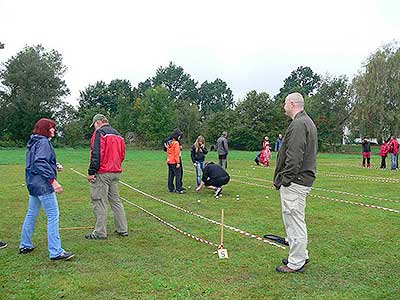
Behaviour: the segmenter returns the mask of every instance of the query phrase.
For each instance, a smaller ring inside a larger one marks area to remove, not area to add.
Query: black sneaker
[[[0,241],[0,249],[6,248],[8,245],[7,243]]]
[[[115,233],[122,237],[127,237],[129,235],[128,232],[121,232],[115,231]]]
[[[222,187],[217,187],[215,191],[215,196],[220,196],[222,193]]]
[[[169,192],[173,193],[177,191],[175,190],[169,190]]]
[[[19,249],[19,254],[27,254],[31,252],[35,249],[35,247],[31,248],[24,247]]]
[[[286,265],[288,264],[288,258],[283,258],[282,261],[283,264]],[[310,261],[310,259],[306,259],[305,262],[304,266],[305,265],[308,264]]]
[[[87,239],[96,240],[103,240],[107,238],[105,237],[101,237],[92,232],[92,233],[85,235],[86,240]]]
[[[54,260],[67,260],[65,261],[69,260],[75,256],[73,253],[69,252],[63,252],[63,253],[56,257],[52,258],[49,259]]]
[[[185,194],[185,191],[183,190],[176,190],[175,192],[178,194]]]

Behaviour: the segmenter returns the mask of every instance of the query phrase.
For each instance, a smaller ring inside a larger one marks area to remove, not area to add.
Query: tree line
[[[289,121],[283,112],[284,99],[290,92],[300,92],[305,98],[306,110],[315,122],[318,129],[320,149],[333,148],[342,142],[344,129],[349,129],[351,134],[348,138],[351,142],[356,136],[368,136],[383,139],[390,134],[399,135],[400,77],[400,47],[394,42],[378,49],[368,57],[361,68],[351,82],[346,76],[317,75],[310,67],[301,66],[291,72],[285,80],[277,95],[272,96],[265,92],[249,91],[244,98],[234,103],[234,95],[226,82],[219,78],[199,83],[181,67],[171,62],[166,66],[160,66],[153,76],[133,87],[128,79],[115,79],[108,83],[100,81],[88,85],[79,95],[77,108],[63,100],[70,92],[63,78],[67,68],[63,63],[61,53],[55,50],[47,50],[42,45],[27,46],[7,61],[1,64],[0,81],[5,88],[0,89],[0,146],[24,146],[35,123],[41,117],[53,118],[57,121],[59,136],[56,141],[57,145],[75,146],[88,145],[93,129],[89,127],[94,113],[104,113],[113,125],[125,136],[128,142],[141,147],[160,148],[164,140],[174,128],[179,127],[185,134],[185,142],[190,145],[200,133],[204,135],[209,144],[214,142],[225,129],[229,132],[231,146],[236,149],[251,150],[259,149],[264,136],[268,135],[273,142],[279,133],[284,133]]]

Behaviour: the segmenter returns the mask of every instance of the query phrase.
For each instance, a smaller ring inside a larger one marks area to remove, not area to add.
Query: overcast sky
[[[265,91],[272,95],[276,94],[283,85],[283,80],[298,66],[308,66],[319,74],[346,75],[351,79],[361,67],[364,60],[379,47],[396,39],[400,41],[400,1],[395,0],[331,1],[268,1],[172,0],[115,1],[91,0],[23,0],[0,0],[0,42],[5,43],[5,49],[0,50],[0,62],[4,62],[27,45],[41,44],[47,49],[55,49],[63,55],[63,62],[68,68],[65,79],[72,94],[66,99],[76,105],[79,91],[99,80],[128,79],[134,86],[155,74],[156,69],[173,61],[200,83],[222,78],[232,90],[236,100],[242,98],[251,90]]]

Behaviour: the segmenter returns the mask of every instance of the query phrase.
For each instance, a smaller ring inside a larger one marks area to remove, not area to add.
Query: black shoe
[[[115,233],[122,237],[127,237],[129,235],[128,232],[121,232],[115,231]]]
[[[27,254],[31,252],[35,249],[35,247],[31,248],[24,247],[19,249],[19,254]]]
[[[0,249],[6,248],[8,245],[7,243],[3,242],[0,241]]]
[[[286,265],[288,264],[288,258],[283,258],[282,261],[283,264]],[[310,259],[306,259],[305,262],[304,266],[310,262]]]
[[[183,190],[176,190],[175,192],[178,194],[183,194],[186,192]]]
[[[169,192],[173,193],[177,191],[175,190],[169,190]]]
[[[220,196],[222,193],[222,187],[217,187],[215,191],[215,196]]]
[[[69,252],[63,252],[63,253],[56,257],[52,258],[49,259],[54,260],[67,260],[65,261],[69,260],[75,256],[73,253]]]
[[[95,233],[91,233],[86,235],[85,236],[86,239],[99,240],[103,240],[107,238],[105,237],[101,237],[95,234]]]

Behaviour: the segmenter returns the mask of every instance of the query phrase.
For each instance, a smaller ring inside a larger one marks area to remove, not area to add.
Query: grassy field
[[[30,255],[18,255],[21,226],[26,212],[28,195],[24,182],[24,150],[0,150],[0,200],[1,206],[0,239],[9,242],[9,247],[0,251],[0,299],[81,299],[314,299],[400,299],[399,239],[400,217],[400,173],[377,169],[379,156],[372,156],[373,169],[360,168],[360,155],[320,154],[318,160],[318,177],[307,203],[307,219],[309,235],[309,247],[311,262],[303,274],[279,274],[274,270],[287,251],[225,228],[225,246],[229,253],[229,259],[220,260],[214,252],[216,248],[191,239],[169,228],[130,204],[124,203],[131,232],[128,238],[115,236],[111,211],[108,225],[109,239],[102,241],[88,241],[83,236],[91,230],[61,230],[63,248],[75,253],[76,257],[70,262],[53,262],[48,259],[46,228],[46,219],[43,211],[39,217],[34,239],[37,248]],[[219,220],[221,208],[225,209],[225,223],[259,236],[268,233],[284,235],[279,194],[271,186],[275,160],[274,155],[271,168],[254,167],[254,152],[231,152],[228,167],[232,180],[225,189],[222,199],[215,199],[210,191],[195,192],[195,179],[188,152],[183,153],[185,195],[170,194],[166,186],[167,171],[163,151],[142,151],[128,150],[122,181],[144,192],[214,220]],[[57,149],[58,160],[64,165],[64,171],[58,175],[65,192],[59,196],[60,228],[93,226],[94,219],[90,204],[89,187],[85,179],[69,169],[73,168],[85,174],[88,164],[88,150]],[[141,206],[183,230],[219,245],[220,226],[178,210],[121,185],[120,194],[131,202]],[[216,160],[216,152],[208,154],[208,160]],[[371,208],[359,204],[371,204],[379,207]],[[384,210],[380,207],[390,208],[395,211]],[[238,193],[241,200],[235,200]]]

